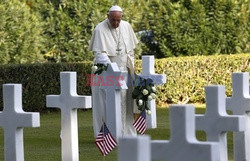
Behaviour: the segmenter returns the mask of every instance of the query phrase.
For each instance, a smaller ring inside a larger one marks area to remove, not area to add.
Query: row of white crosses
[[[116,140],[120,137],[122,136],[121,131],[121,126],[122,128],[121,121],[122,123],[121,118],[122,118],[121,113],[121,90],[125,90],[128,89],[127,84],[131,83],[129,82],[125,82],[125,80],[119,79],[114,79],[114,85],[112,86],[101,86],[101,88],[105,90],[106,96],[106,101],[105,99],[107,109],[105,110],[106,118],[106,123],[112,135]],[[156,85],[162,85],[162,84],[166,83],[166,75],[164,74],[155,74],[154,65],[154,56],[142,56],[142,74],[140,74],[140,76],[146,79],[151,78],[155,84]],[[101,75],[102,79],[103,77],[104,84],[108,84],[108,79],[106,79],[107,77],[112,76],[114,77],[112,78],[119,78],[129,73],[125,72],[121,72],[118,67],[116,63],[111,63],[107,70],[107,72],[103,72]],[[146,116],[147,122],[147,128],[155,128],[157,127],[156,114],[156,105],[155,100],[153,100],[148,102],[148,106],[151,111],[151,114]]]
[[[77,95],[76,88],[76,72],[60,72],[61,88],[61,95],[48,95],[46,99],[47,99],[47,107],[56,107],[60,108],[62,114],[61,118],[62,138],[62,151],[61,149],[62,157],[62,161],[79,161],[78,133],[77,113],[77,109],[82,108],[86,109],[91,107],[91,96],[83,96]],[[23,127],[40,127],[40,117],[39,113],[29,112],[24,112],[22,108],[22,84],[3,84],[3,91],[4,107],[3,112],[0,112],[0,127],[4,127],[4,155],[5,161],[24,161],[23,132]]]
[[[144,150],[149,151],[150,156],[146,155],[146,158],[175,161],[184,160],[188,160],[192,161],[199,160],[223,160],[227,158],[227,154],[224,150],[226,149],[225,134],[228,131],[238,131],[234,136],[235,154],[235,160],[249,160],[249,140],[248,130],[244,128],[249,126],[249,117],[247,114],[249,107],[248,98],[250,98],[249,93],[248,73],[233,73],[233,96],[226,99],[227,108],[235,113],[244,116],[231,116],[227,115],[225,105],[225,90],[223,86],[210,86],[206,88],[207,108],[205,115],[194,115],[194,107],[190,105],[174,105],[170,107],[171,135],[171,139],[164,141],[154,141],[150,142],[148,137],[138,141],[129,141],[125,144],[120,143],[125,142],[127,138],[122,138],[119,142],[119,149],[131,149],[131,147],[144,147],[142,148],[136,148],[138,152],[133,155],[122,155],[129,150],[119,150],[119,156],[131,156],[131,161],[135,161],[142,157],[140,155],[144,155],[144,161],[146,161]],[[61,94],[58,96],[47,96],[47,106],[52,107],[59,107],[62,112],[62,160],[66,161],[70,160],[75,161],[79,161],[78,152],[77,108],[87,108],[91,106],[91,96],[78,96],[76,92],[76,72],[61,72]],[[0,126],[4,127],[5,137],[5,160],[20,161],[24,160],[23,150],[22,129],[28,126],[35,127],[39,126],[39,113],[27,113],[22,110],[21,91],[21,85],[17,84],[5,84],[3,88],[4,96],[4,111],[0,113]],[[206,130],[208,142],[199,142],[195,137],[195,127]],[[195,126],[195,119],[199,120]],[[119,71],[112,69],[120,75]],[[208,126],[213,128],[204,128]],[[225,125],[231,124],[230,127]],[[211,117],[214,119],[209,119]]]
[[[235,132],[234,135],[234,149],[237,149],[235,150],[234,151],[235,161],[249,161],[250,159],[250,114],[249,116],[250,109],[249,80],[249,74],[247,73],[234,73],[232,78],[233,94],[231,98],[227,98],[226,102],[226,106],[228,110],[230,110],[236,115],[240,115],[245,116],[246,120],[246,130],[243,132]]]
[[[125,90],[128,89],[127,84],[131,83],[130,82],[126,82],[123,80],[114,79],[114,86],[101,86],[101,88],[105,90],[106,96],[106,107],[108,107],[106,110],[106,124],[107,124],[112,135],[117,139],[122,136],[121,135],[121,126],[122,128],[121,121],[121,102],[120,104],[121,98],[121,93],[120,95],[121,90]],[[157,74],[155,73],[154,62],[154,56],[142,56],[142,73],[138,75],[142,76],[141,77],[146,79],[150,78],[152,79],[154,84],[157,85],[161,85],[165,83],[166,83],[166,75],[164,74]],[[151,114],[146,116],[147,124],[147,128],[157,128],[156,106],[155,99],[148,102],[148,106],[151,111]],[[105,78],[110,76],[119,77],[123,76],[129,73],[125,72],[121,72],[118,67],[116,63],[111,63],[109,68],[108,66],[108,68],[107,72],[103,72],[101,76],[103,77],[105,85],[107,83]],[[120,83],[120,86],[117,86],[118,83]]]
[[[48,95],[46,98],[46,103],[47,107],[55,107],[60,109],[62,114],[61,121],[61,128],[62,148],[61,152],[63,161],[79,161],[78,137],[77,108],[91,108],[91,96],[78,96],[76,90],[76,72],[60,72],[61,95]],[[0,112],[0,127],[4,127],[5,161],[24,161],[23,140],[23,127],[40,127],[40,117],[39,113],[28,113],[23,111],[22,106],[22,88],[21,84],[3,84],[4,108],[3,112]],[[109,107],[110,112],[106,109],[106,115],[108,119],[106,120],[111,132],[116,139],[121,136],[121,119],[120,90],[127,89],[126,83],[122,80],[118,80],[123,85],[119,86],[103,86],[103,89],[107,92],[106,103],[106,107]],[[158,85],[166,82],[166,75],[158,75],[154,73],[154,57],[150,56],[143,58],[143,70],[142,77],[146,78],[151,77]],[[156,128],[156,115],[155,102],[153,102],[148,106],[151,108],[152,114],[148,119],[148,124],[149,128]],[[110,75],[116,76],[120,76],[127,73],[121,73],[116,64],[112,63],[107,72],[104,72],[103,77]]]
[[[249,114],[250,108],[249,79],[249,73],[232,73],[233,90],[232,97],[225,98],[225,87],[220,85],[213,85],[205,87],[206,97],[206,111],[204,115],[199,114],[195,114],[193,105],[170,105],[170,120],[171,136],[170,140],[158,140],[150,141],[150,138],[146,137],[125,137],[119,139],[120,146],[118,151],[119,155],[119,161],[123,161],[127,160],[134,161],[148,161],[152,160],[173,161],[228,161],[227,150],[227,142],[226,133],[229,131],[233,131],[234,137],[234,161],[250,161],[250,118]],[[203,130],[206,132],[207,140],[206,142],[197,140],[195,136],[195,130]],[[133,155],[129,155],[131,147],[137,153]],[[228,115],[226,110],[231,110],[234,115]]]

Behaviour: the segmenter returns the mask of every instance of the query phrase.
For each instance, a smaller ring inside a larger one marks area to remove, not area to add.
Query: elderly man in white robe
[[[122,9],[118,6],[112,6],[109,10],[107,17],[109,17],[97,25],[92,36],[89,46],[89,50],[93,51],[95,56],[94,63],[108,64],[112,62],[116,63],[121,71],[127,71],[133,74],[134,68],[134,50],[138,42],[134,32],[130,24],[122,19],[123,14]],[[136,132],[133,126],[134,118],[133,111],[132,86],[128,86],[129,90],[122,90],[121,93],[122,129],[122,135],[135,135]],[[93,119],[94,135],[96,138],[102,126],[104,120],[106,120],[105,115],[105,92],[97,86],[91,86],[93,102]],[[129,77],[124,78],[128,79]]]

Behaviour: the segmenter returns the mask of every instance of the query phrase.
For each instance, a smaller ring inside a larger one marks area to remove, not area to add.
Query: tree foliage
[[[1,35],[0,42],[0,64],[17,63],[28,63],[49,61],[50,62],[79,62],[93,59],[93,53],[87,50],[88,44],[95,26],[100,22],[105,19],[109,7],[116,4],[121,6],[124,11],[123,19],[129,21],[142,42],[138,46],[136,52],[136,56],[143,54],[152,54],[159,58],[175,56],[203,55],[222,54],[246,53],[250,51],[250,1],[246,0],[135,0],[106,0],[100,1],[88,0],[3,0],[0,3],[0,31]]]
[[[172,3],[167,0],[159,1],[161,0],[153,0],[148,2],[147,7],[145,7],[144,13],[149,13],[143,17],[143,22],[147,22],[147,30],[153,31],[156,41],[157,39],[158,45],[153,50],[159,49],[158,57],[180,56],[199,55],[226,54],[245,53],[250,50],[250,41],[249,37],[250,33],[250,2],[243,0],[186,0],[172,1]],[[149,43],[147,46],[152,48]]]
[[[44,60],[42,53],[44,48],[44,44],[45,39],[42,35],[43,27],[42,29],[42,24],[36,14],[32,14],[29,8],[26,4],[21,2],[18,0],[1,0],[0,3],[0,60],[0,64],[15,63],[27,63],[40,62]]]
[[[118,3],[118,2],[110,0],[100,1],[89,0],[59,1],[61,2],[55,1],[49,3],[41,3],[44,0],[40,0],[41,6],[43,7],[36,6],[33,3],[33,10],[38,10],[42,16],[45,23],[44,28],[44,33],[43,35],[48,41],[45,42],[46,49],[46,53],[44,55],[47,60],[53,62],[78,62],[93,59],[93,53],[88,50],[88,44],[91,37],[93,31],[96,25],[107,17],[107,12],[111,5]],[[124,9],[124,19],[128,21],[133,24],[137,21],[134,18],[136,14],[132,14],[137,10],[130,12],[132,10],[127,10],[125,9],[133,6],[137,8],[138,2],[130,1],[123,1],[121,5]]]

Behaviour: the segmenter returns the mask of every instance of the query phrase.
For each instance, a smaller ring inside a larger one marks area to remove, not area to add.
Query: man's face
[[[113,12],[109,12],[108,17],[110,23],[112,28],[116,28],[119,27],[120,22],[122,18],[122,12],[116,11],[111,11]]]

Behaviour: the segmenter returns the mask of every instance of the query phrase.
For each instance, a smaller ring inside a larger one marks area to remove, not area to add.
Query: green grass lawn
[[[25,161],[61,161],[61,143],[59,135],[60,135],[60,126],[61,118],[60,113],[41,114],[40,119],[41,126],[38,128],[25,128],[24,131]],[[80,161],[103,161],[103,157],[95,145],[95,141],[93,136],[92,121],[92,114],[91,110],[84,111],[80,110],[78,113],[79,137],[79,143]],[[147,130],[146,134],[151,136],[151,139],[166,140],[170,139],[169,118],[169,113],[167,108],[157,108],[157,129],[151,129]],[[4,161],[3,138],[3,130],[4,129],[0,128],[0,161]],[[231,131],[228,135],[229,160],[233,160],[232,143],[232,135]],[[105,159],[105,161],[117,161],[117,147]],[[204,132],[197,131],[196,135],[199,140],[203,141],[205,140],[205,136]],[[195,113],[204,113],[205,109],[203,108],[197,108]]]

